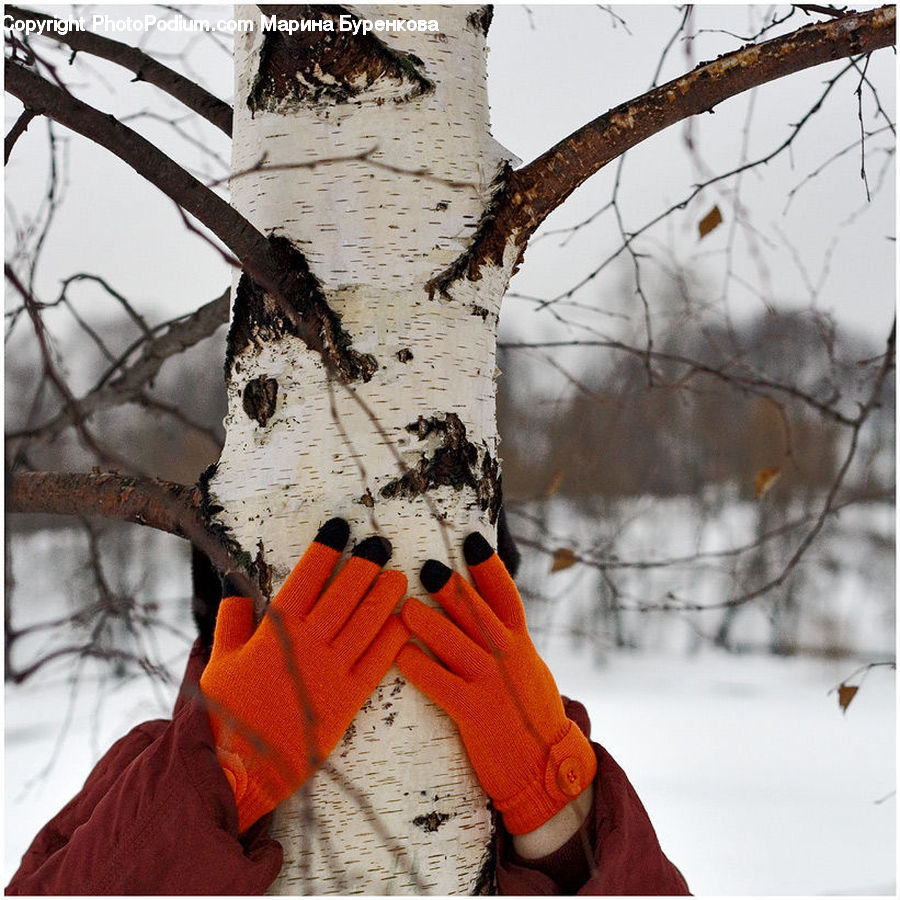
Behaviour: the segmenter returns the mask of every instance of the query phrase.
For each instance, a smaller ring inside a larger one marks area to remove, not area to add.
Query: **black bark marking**
[[[329,20],[335,23],[335,31],[298,31],[290,33],[275,30],[267,32],[261,49],[257,73],[247,101],[252,112],[276,108],[283,104],[331,105],[349,103],[378,83],[391,82],[395,89],[394,102],[405,102],[433,89],[433,85],[420,70],[425,64],[416,56],[395,51],[373,35],[337,30],[339,16],[348,16],[353,22],[359,19],[344,7],[329,5],[259,5],[265,15],[286,19]]]
[[[255,420],[260,426],[264,427],[275,411],[277,401],[278,385],[277,380],[264,375],[260,375],[246,383],[242,398],[243,408],[248,417]]]
[[[489,4],[475,10],[468,15],[466,20],[469,27],[487,36],[492,20],[494,12],[493,5]]]
[[[506,240],[505,236],[501,239],[496,236],[495,219],[507,201],[506,186],[513,169],[509,163],[504,163],[490,187],[493,192],[492,197],[486,208],[467,250],[462,254],[446,269],[429,280],[425,286],[430,300],[434,300],[436,292],[445,297],[451,299],[450,289],[453,283],[459,280],[477,281],[481,277],[480,268],[487,263],[502,264]],[[514,266],[512,274],[517,271],[524,253],[524,245],[520,250],[519,258]]]
[[[400,362],[405,363],[414,358],[412,351],[408,348],[404,348],[397,352],[396,356]]]
[[[472,895],[476,896],[491,895],[497,895],[496,874],[496,842],[494,838],[494,828],[492,824],[492,833],[491,838],[488,842],[482,861],[479,873],[472,890]],[[487,806],[492,809],[490,802]]]
[[[488,316],[490,313],[489,309],[483,307],[476,304],[472,304],[471,311],[471,315],[481,317],[483,321],[486,321]]]
[[[267,601],[272,599],[272,572],[271,568],[265,561],[265,553],[263,541],[260,539],[257,546],[257,554],[254,562],[257,580],[260,589]]]
[[[344,734],[341,740],[341,745],[344,749],[341,754],[342,758],[347,755],[349,746],[356,734],[357,727],[355,722],[351,722]]]
[[[431,813],[415,817],[412,821],[414,825],[421,828],[426,832],[435,832],[450,818],[449,814],[432,811]]]
[[[374,498],[369,488],[367,488],[365,493],[359,498],[357,502],[368,508],[374,508],[375,502]]]
[[[358,380],[369,381],[379,365],[371,354],[361,354],[353,349],[351,336],[342,327],[340,316],[329,307],[320,284],[310,270],[305,258],[286,237],[270,236],[269,241],[280,270],[286,273],[282,290],[284,299],[299,316],[314,329],[321,341],[323,354],[338,373],[349,381]],[[227,339],[225,366],[226,378],[230,377],[236,357],[248,347],[276,341],[288,334],[302,338],[298,328],[277,302],[272,300],[263,288],[243,273],[237,288],[232,320]]]
[[[257,565],[252,555],[241,546],[234,538],[229,527],[213,518],[225,508],[217,500],[211,490],[210,483],[217,471],[217,463],[212,463],[198,478],[197,485],[201,494],[200,512],[205,520],[207,529],[222,545],[232,558],[241,568],[241,574],[254,581],[257,577]],[[233,572],[218,571],[218,576],[222,580],[224,593],[220,596],[240,594],[240,590],[233,587],[231,576]]]
[[[424,454],[417,464],[401,476],[381,488],[380,495],[388,499],[397,496],[412,498],[423,494],[436,486],[450,486],[457,490],[468,487],[474,490],[480,509],[488,511],[490,523],[496,521],[502,499],[499,464],[485,449],[480,452],[478,447],[467,439],[465,426],[456,414],[448,413],[444,418],[422,417],[405,428],[421,440],[435,433],[439,434],[440,444],[430,457]],[[479,468],[478,459],[481,454],[482,460]]]

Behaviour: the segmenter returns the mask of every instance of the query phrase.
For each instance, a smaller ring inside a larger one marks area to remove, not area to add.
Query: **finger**
[[[298,616],[305,616],[312,607],[328,579],[331,575],[349,536],[349,526],[345,520],[338,518],[333,518],[320,527],[314,540],[295,567],[272,602],[272,606],[277,606],[283,613]]]
[[[351,662],[357,661],[387,620],[406,592],[407,580],[404,574],[395,570],[389,570],[380,575],[373,586],[334,640],[333,645],[341,656]]]
[[[410,631],[398,616],[390,616],[369,647],[353,668],[353,674],[360,678],[372,689],[379,684],[394,663],[400,648],[409,640]]]
[[[382,537],[372,536],[360,542],[354,549],[351,557],[315,604],[309,615],[309,620],[326,640],[333,640],[368,591],[390,557],[392,549],[389,541]]]
[[[450,619],[414,598],[410,598],[404,605],[401,615],[404,622],[415,635],[452,671],[465,678],[474,677],[483,672],[488,658],[482,648],[466,636]]]
[[[420,573],[420,579],[425,587],[437,600],[463,632],[485,649],[491,651],[505,648],[506,640],[501,624],[489,606],[473,587],[457,574],[441,563],[435,560],[427,560]]]
[[[525,625],[524,611],[520,596],[514,582],[499,556],[480,533],[474,532],[466,538],[463,547],[464,555],[470,572],[480,595],[484,598],[501,622],[511,628],[519,628]]]
[[[405,678],[452,717],[457,713],[467,686],[465,681],[445,668],[429,657],[419,648],[411,644],[406,644],[397,654],[396,665]]]
[[[247,598],[233,596],[222,599],[216,617],[212,655],[231,652],[243,646],[252,635],[254,631],[254,608],[253,601]]]

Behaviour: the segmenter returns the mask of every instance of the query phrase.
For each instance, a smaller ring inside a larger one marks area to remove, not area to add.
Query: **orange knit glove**
[[[567,718],[554,679],[531,643],[519,594],[503,563],[482,536],[474,532],[464,543],[464,555],[478,591],[435,559],[425,562],[420,575],[424,587],[436,598],[452,620],[415,599],[406,600],[401,618],[441,662],[437,662],[411,643],[398,653],[397,664],[404,676],[454,718],[477,778],[503,816],[507,831],[517,835],[535,830],[590,786],[596,771],[596,758],[590,744],[578,727]]]
[[[341,518],[327,521],[270,605],[254,632],[252,601],[238,597],[224,598],[219,609],[211,658],[200,679],[216,743],[218,758],[235,795],[241,832],[299,788],[331,752],[367,698],[383,678],[409,634],[398,617],[390,614],[406,592],[406,577],[396,570],[378,574],[392,553],[388,541],[375,536],[362,541],[327,589],[323,590],[347,541],[350,527]]]

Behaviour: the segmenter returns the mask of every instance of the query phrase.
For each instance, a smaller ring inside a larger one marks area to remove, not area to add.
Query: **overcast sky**
[[[687,268],[701,281],[704,300],[715,301],[723,292],[726,252],[733,249],[727,309],[738,317],[757,313],[771,303],[833,311],[840,324],[862,330],[881,342],[887,334],[894,308],[894,185],[889,133],[870,138],[867,168],[873,200],[867,204],[860,168],[857,76],[851,73],[840,82],[789,153],[743,177],[739,202],[753,230],[731,234],[735,213],[734,181],[709,190],[654,229],[638,247],[664,261],[643,263],[651,303],[662,305],[671,294],[672,268]],[[649,88],[661,52],[683,14],[674,7],[627,5],[613,7],[500,4],[490,32],[490,86],[494,136],[525,162],[589,119]],[[38,288],[50,300],[60,279],[78,270],[103,274],[156,321],[194,307],[220,293],[230,277],[219,256],[185,228],[172,204],[111,156],[71,136],[66,203],[49,238]],[[631,151],[624,165],[620,195],[624,228],[634,230],[689,193],[694,183],[775,149],[821,94],[824,82],[847,63],[839,62],[802,73],[721,105],[713,114],[693,120],[694,156],[685,153],[685,128],[678,125]],[[545,298],[565,291],[616,249],[620,241],[614,216],[608,213],[561,248],[559,237],[535,243],[512,290]],[[696,63],[741,45],[739,37],[754,33],[770,7],[698,6],[692,52],[679,40],[671,47],[661,80],[679,75]],[[177,113],[176,106],[114,67],[86,60],[72,79],[77,95],[121,117],[149,108]],[[19,143],[6,170],[8,249],[11,223],[27,222],[40,198],[46,174],[46,124],[37,119]],[[151,52],[169,53],[189,41],[191,71],[221,96],[231,97],[231,75],[228,51],[207,38],[189,40],[183,35],[121,33],[113,36],[142,44]],[[625,317],[638,334],[643,316],[628,284],[631,263],[623,258],[573,299]],[[511,300],[504,306],[503,333],[512,336],[581,336],[529,302]],[[609,201],[616,166],[595,175],[547,224],[553,229],[579,221]],[[224,172],[158,122],[144,119],[130,122],[175,157],[215,178]],[[883,50],[872,57],[867,73],[893,116],[895,55]],[[227,140],[211,127],[193,124],[191,134],[227,157]],[[722,210],[724,224],[701,242],[697,223],[716,204]],[[124,18],[159,8],[119,5],[78,8]],[[867,129],[884,128],[870,93],[863,91],[863,113]],[[201,18],[228,17],[231,6],[191,5],[182,8]],[[591,322],[612,330],[624,319],[592,315]],[[14,122],[20,106],[7,100],[6,129]],[[810,181],[807,177],[844,148],[851,148]],[[797,13],[780,31],[800,26],[807,18]],[[70,8],[40,4],[39,8],[64,16]],[[95,301],[84,288],[85,310]],[[785,213],[789,191],[800,187]],[[584,315],[569,308],[564,318]]]

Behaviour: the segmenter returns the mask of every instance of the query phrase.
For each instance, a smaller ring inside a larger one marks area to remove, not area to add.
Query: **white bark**
[[[466,250],[490,200],[491,185],[508,155],[490,138],[485,78],[485,36],[466,19],[474,7],[364,7],[355,11],[367,18],[438,19],[441,33],[378,33],[395,50],[414,53],[435,89],[409,100],[394,102],[391,84],[374,84],[348,102],[284,103],[251,114],[248,104],[264,36],[259,30],[237,38],[233,172],[243,174],[233,180],[232,203],[265,233],[285,236],[302,251],[358,352],[373,354],[379,365],[371,380],[348,388],[328,378],[320,358],[291,336],[247,348],[235,358],[230,378],[226,441],[210,493],[224,509],[219,518],[243,548],[269,565],[275,592],[324,520],[336,514],[349,519],[355,540],[376,532],[390,538],[395,551],[390,565],[408,573],[411,594],[425,596],[416,576],[424,560],[433,556],[461,569],[461,539],[475,527],[493,538],[488,516],[471,487],[436,486],[424,497],[382,496],[381,490],[402,475],[397,456],[410,468],[433,454],[443,437],[436,431],[423,438],[406,428],[412,422],[458,416],[477,451],[476,472],[486,455],[498,459],[494,402],[496,321],[516,251],[510,248],[504,266],[483,266],[479,280],[455,282],[450,297],[429,297],[425,285]],[[482,867],[491,834],[486,799],[466,760],[453,723],[393,670],[372,697],[326,765],[300,794],[277,811],[274,834],[285,847],[286,863],[274,893],[470,893]],[[262,425],[245,413],[242,398],[246,384],[260,376],[278,381],[275,413]],[[256,7],[240,7],[236,17],[258,17]],[[288,167],[340,158],[313,168]]]

